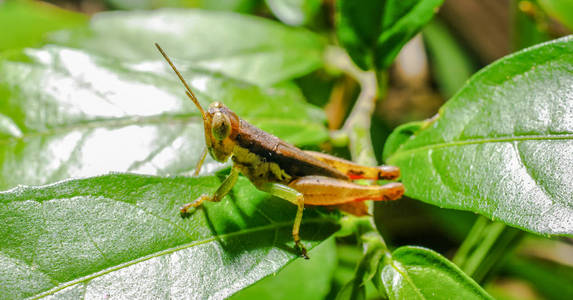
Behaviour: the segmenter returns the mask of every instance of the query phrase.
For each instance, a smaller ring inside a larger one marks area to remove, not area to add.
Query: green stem
[[[461,267],[465,264],[469,254],[472,250],[479,242],[481,238],[482,232],[489,222],[486,218],[482,217],[478,217],[470,231],[456,253],[452,260],[456,264]]]
[[[343,49],[335,47],[330,47],[326,52],[326,62],[333,67],[341,70],[356,80],[360,86],[361,90],[356,102],[349,116],[345,122],[342,129],[338,132],[332,134],[340,140],[342,135],[348,137],[349,147],[350,153],[353,161],[363,165],[377,165],[377,161],[375,155],[370,132],[371,126],[371,119],[374,112],[379,93],[379,87],[375,70],[364,71],[358,68]],[[373,215],[373,207],[371,203],[368,203],[369,213]],[[375,228],[374,222],[372,218],[372,226]]]
[[[475,272],[486,257],[490,251],[494,244],[505,228],[505,225],[501,223],[492,223],[487,227],[482,241],[478,245],[476,249],[472,254],[467,260],[465,264],[463,269],[469,276],[473,276]]]
[[[481,281],[492,268],[503,258],[507,251],[521,237],[519,230],[508,227],[502,223],[490,221],[484,217],[480,216],[476,221],[452,261],[459,266],[468,275],[472,277],[477,281]]]
[[[361,87],[361,91],[353,108],[342,129],[336,134],[339,138],[342,134],[347,136],[352,160],[360,164],[373,166],[377,164],[370,132],[371,126],[371,120],[379,94],[379,88],[376,74],[374,70],[363,71],[354,65],[348,55],[341,48],[330,48],[327,52],[326,59],[329,64],[343,71],[355,79]],[[365,282],[373,278],[383,257],[389,253],[385,242],[376,228],[373,216],[373,203],[367,203],[370,215],[366,217],[350,217],[352,221],[354,230],[359,236],[364,249],[364,254],[358,264],[353,281],[349,285],[350,291],[346,291],[352,296],[360,295],[363,291]]]
[[[334,67],[343,71],[357,81],[360,85],[361,91],[354,106],[341,131],[347,135],[349,139],[349,147],[352,159],[358,163],[366,165],[376,165],[377,163],[370,137],[371,117],[374,111],[377,98],[378,98],[378,85],[376,73],[372,70],[367,71],[363,71],[353,64],[349,56],[341,48],[331,47],[326,51],[326,59],[327,63]]]

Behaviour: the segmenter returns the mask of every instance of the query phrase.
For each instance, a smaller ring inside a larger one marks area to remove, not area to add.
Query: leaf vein
[[[532,141],[555,140],[573,140],[573,134],[564,134],[547,136],[535,135],[513,136],[508,137],[490,138],[486,138],[462,140],[439,143],[427,145],[416,148],[408,149],[401,152],[397,152],[388,158],[388,163],[392,164],[391,163],[397,159],[397,157],[410,155],[419,152],[444,148],[460,146],[480,144],[493,143],[503,143],[519,141]]]
[[[525,162],[524,157],[517,144],[519,142],[515,141],[512,145],[520,164],[521,164],[528,175],[539,189],[543,192],[548,199],[554,204],[554,200],[552,200],[556,198],[553,197],[542,183],[542,182],[538,180],[536,176],[532,173],[532,171],[529,167]]]

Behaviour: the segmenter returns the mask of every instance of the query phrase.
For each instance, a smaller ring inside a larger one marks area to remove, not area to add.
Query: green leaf
[[[260,0],[220,0],[216,1],[210,0],[201,0],[198,7],[204,9],[226,11],[231,11],[245,13],[249,13],[253,12],[259,3]],[[179,0],[182,1],[189,1],[187,0]]]
[[[385,152],[387,163],[399,166],[408,196],[442,207],[469,210],[516,227],[542,234],[573,234],[573,138],[573,37],[571,36],[531,48],[506,57],[489,66],[478,73],[442,108],[438,116],[425,128],[415,133],[398,146],[394,144]]]
[[[433,16],[438,7],[442,4],[443,0],[395,0],[375,1],[363,0],[359,1],[353,0],[339,0],[337,8],[337,33],[340,41],[356,64],[363,69],[384,69],[390,66],[400,50]]]
[[[243,12],[251,12],[258,0],[132,0],[128,1],[118,0],[103,0],[107,5],[115,9],[131,10],[154,9],[165,7],[169,7],[190,8],[194,7],[204,9]]]
[[[455,265],[439,254],[431,250],[419,247],[405,246],[407,247],[401,247],[394,251],[391,256],[385,258],[379,272],[379,277],[376,279],[380,281],[379,286],[383,287],[389,299],[492,299],[480,286],[467,276]]]
[[[214,176],[195,178],[163,178],[137,175],[117,174],[92,178],[67,181],[52,185],[39,187],[19,187],[0,194],[0,299],[11,299],[54,295],[60,298],[103,298],[111,296],[123,298],[177,298],[181,297],[208,298],[224,298],[264,277],[277,271],[298,256],[293,249],[291,230],[297,208],[288,202],[258,191],[247,179],[241,177],[228,197],[217,203],[206,203],[188,218],[181,218],[178,207],[204,193],[213,193],[222,180]],[[313,246],[328,237],[336,228],[336,219],[310,209],[305,211],[301,232],[304,245]]]
[[[330,290],[330,285],[337,262],[336,257],[336,244],[334,239],[330,238],[309,252],[310,260],[296,260],[281,270],[278,274],[274,274],[237,293],[230,298],[232,300],[266,299],[267,300],[291,298],[295,298],[299,300],[305,300],[324,299]]]
[[[354,299],[366,299],[367,295],[366,285],[374,278],[378,270],[379,266],[381,260],[388,251],[379,233],[367,228],[368,232],[361,234],[360,238],[362,242],[363,254],[360,258],[352,279],[344,285],[338,293],[336,297],[337,300]]]
[[[540,11],[537,5],[532,2],[513,1],[511,8],[513,16],[512,19],[512,45],[514,50],[518,50],[551,40],[551,38],[547,30],[546,22],[548,22],[547,16]],[[520,7],[527,2],[527,6],[531,6],[530,11],[525,11]]]
[[[89,50],[124,61],[137,62],[159,59],[156,50],[148,45],[158,42],[173,59],[184,61],[189,65],[220,73],[233,78],[264,86],[305,75],[321,67],[324,43],[320,36],[301,28],[291,28],[276,22],[257,17],[235,14],[228,12],[219,12],[200,10],[163,9],[154,11],[113,12],[97,14],[92,20],[89,33],[79,32],[64,34],[54,38],[54,42]]]
[[[444,97],[451,97],[459,90],[476,70],[468,54],[450,32],[445,25],[437,20],[433,20],[424,28],[423,33],[425,44],[430,55],[431,70],[441,92]]]
[[[321,0],[266,0],[267,5],[276,17],[284,23],[289,25],[298,26],[308,23],[319,10],[321,5]]]
[[[87,23],[86,16],[76,13],[57,8],[57,7],[40,2],[22,1],[4,1],[0,3],[0,28],[2,28],[2,35],[0,41],[0,51],[8,49],[15,49],[39,45],[44,41],[48,33],[66,28],[84,27]]]
[[[573,2],[569,0],[537,0],[538,4],[551,16],[557,19],[565,25],[571,30],[573,30]]]
[[[19,184],[38,185],[72,177],[85,177],[113,172],[134,172],[142,174],[164,175],[191,174],[204,146],[204,132],[201,117],[192,102],[186,98],[181,84],[165,62],[126,63],[74,49],[50,46],[42,49],[28,49],[20,60],[0,60],[0,188],[5,189]],[[264,130],[298,145],[316,145],[328,138],[324,115],[319,109],[305,103],[300,90],[293,84],[288,83],[262,88],[200,69],[186,68],[183,74],[197,94],[204,108],[212,101],[221,101],[243,118]],[[203,170],[210,172],[222,165],[209,160]],[[155,49],[151,43],[147,48]]]
[[[395,153],[403,144],[409,140],[412,136],[423,128],[431,124],[431,120],[427,120],[423,121],[419,121],[403,124],[397,127],[387,139],[384,145],[383,160],[386,161],[390,155]]]

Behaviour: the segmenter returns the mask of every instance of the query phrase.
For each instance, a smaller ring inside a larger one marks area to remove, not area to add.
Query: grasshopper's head
[[[231,155],[235,145],[234,138],[237,134],[239,129],[239,119],[237,115],[220,102],[214,102],[209,107],[204,118],[204,124],[206,144],[210,154],[215,160],[222,162],[226,161]]]
[[[211,156],[217,161],[224,162],[231,156],[235,144],[234,138],[238,132],[239,124],[239,119],[235,113],[230,110],[220,102],[215,102],[211,104],[206,112],[205,112],[187,83],[162,48],[156,43],[155,45],[184,85],[186,89],[186,94],[194,103],[200,111],[204,124],[206,143],[207,148]]]

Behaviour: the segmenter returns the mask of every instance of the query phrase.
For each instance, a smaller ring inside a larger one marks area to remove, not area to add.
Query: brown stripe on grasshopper
[[[268,162],[273,162],[277,164],[288,174],[294,178],[310,175],[318,175],[348,180],[347,176],[331,166],[317,159],[303,151],[291,145],[268,133],[261,130],[241,119],[240,122],[240,134],[236,140],[237,145],[246,149]]]
[[[362,166],[346,160],[318,152],[303,151],[261,130],[241,119],[222,103],[217,102],[210,104],[207,112],[203,109],[187,83],[160,46],[155,44],[158,49],[182,82],[186,89],[185,93],[195,104],[200,111],[204,122],[205,139],[208,152],[217,161],[224,162],[231,158],[234,164],[231,172],[212,195],[203,195],[194,201],[184,205],[181,209],[182,216],[187,213],[188,209],[200,206],[203,201],[220,201],[231,189],[236,182],[239,173],[243,173],[259,189],[286,200],[298,206],[292,232],[295,248],[307,259],[306,250],[299,239],[299,231],[305,204],[338,207],[347,212],[359,215],[364,215],[366,206],[362,202],[368,200],[381,201],[398,199],[404,194],[404,186],[400,183],[389,183],[381,186],[377,185],[364,186],[352,182],[353,179],[396,179],[399,175],[399,169],[391,166],[373,167]],[[203,159],[203,154],[196,168],[196,175],[200,169]]]

